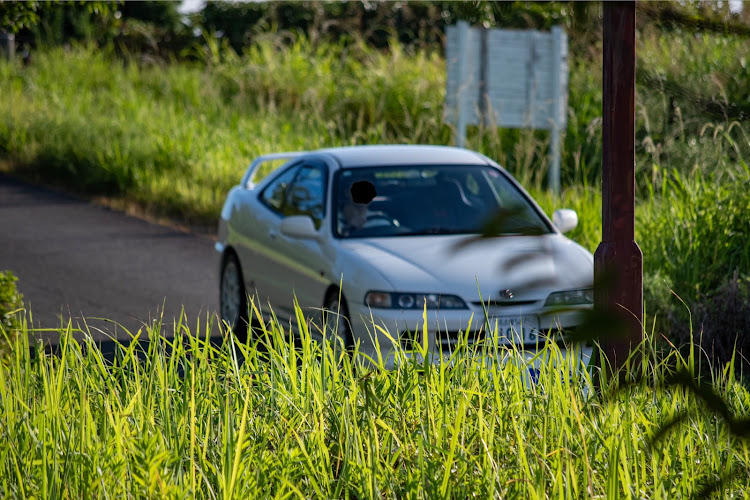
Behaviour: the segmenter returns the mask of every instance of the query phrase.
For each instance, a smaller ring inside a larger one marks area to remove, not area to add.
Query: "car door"
[[[278,307],[288,314],[293,316],[293,305],[295,297],[307,317],[316,317],[323,304],[324,295],[329,283],[327,276],[328,265],[320,240],[297,238],[278,233],[273,243],[278,257],[275,263],[275,271],[279,280],[284,286],[280,287]],[[323,234],[327,234],[326,198],[328,175],[327,167],[322,162],[308,161],[300,167],[293,183],[287,192],[283,209],[283,216],[304,215],[311,217],[316,228]]]
[[[269,304],[276,309],[277,304],[282,304],[289,285],[279,275],[280,270],[277,239],[280,224],[283,219],[284,204],[289,190],[302,164],[296,163],[276,174],[259,194],[248,192],[249,196],[258,197],[252,204],[253,209],[246,212],[247,220],[242,221],[242,230],[237,243],[237,247],[243,267],[247,292],[257,297],[264,312],[269,313],[268,308]]]

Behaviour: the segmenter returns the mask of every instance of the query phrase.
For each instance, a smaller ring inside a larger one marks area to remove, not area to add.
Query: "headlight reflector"
[[[576,305],[593,304],[594,298],[594,293],[592,288],[585,289],[580,289],[555,292],[549,295],[545,303],[545,306],[565,306]]]
[[[465,302],[460,297],[453,295],[430,294],[424,293],[397,293],[374,291],[369,291],[365,297],[365,304],[373,308],[400,309],[423,309],[426,304],[427,309],[467,309]]]
[[[407,294],[402,294],[398,296],[398,304],[400,308],[407,309],[413,307],[415,303],[415,299],[413,295]]]

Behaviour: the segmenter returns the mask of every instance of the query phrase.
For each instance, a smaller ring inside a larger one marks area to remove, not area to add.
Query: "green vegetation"
[[[750,392],[735,380],[730,368],[702,378],[728,405],[728,416],[715,415],[687,384],[671,385],[664,382],[682,372],[701,374],[695,359],[672,352],[660,360],[649,355],[640,370],[640,383],[595,397],[587,371],[575,369],[570,376],[564,366],[578,367],[577,357],[550,344],[537,355],[538,377],[533,377],[514,351],[473,350],[463,344],[452,357],[452,365],[422,365],[413,358],[390,372],[379,363],[367,369],[355,368],[347,355],[340,359],[311,340],[305,329],[296,345],[274,321],[249,344],[237,344],[232,337],[219,346],[208,342],[212,321],[189,328],[183,319],[175,324],[176,338],[168,340],[160,336],[160,326],[134,334],[134,340],[150,338],[150,343],[118,345],[113,362],[105,361],[93,340],[73,341],[71,328],[61,330],[60,354],[51,355],[19,339],[9,367],[0,370],[0,492],[7,498],[376,498],[497,498],[686,498],[712,487],[726,496],[748,497],[749,441],[737,435],[733,416],[750,412]],[[497,360],[509,355],[507,363],[480,363],[483,351]]]
[[[23,297],[17,290],[16,286],[17,278],[11,271],[0,271],[0,357],[4,357],[7,354],[8,346],[13,344],[21,328],[21,318],[24,312]]]
[[[750,150],[747,22],[704,12],[704,3],[639,3],[637,125],[637,240],[643,250],[648,341],[640,348],[646,355],[630,386],[593,395],[590,374],[578,369],[571,377],[559,368],[577,363],[550,344],[539,353],[537,383],[523,362],[481,363],[467,345],[456,351],[451,368],[407,361],[394,370],[358,367],[311,342],[306,332],[294,343],[277,322],[245,345],[228,338],[220,346],[209,343],[213,319],[188,328],[184,318],[177,320],[174,339],[162,338],[159,325],[133,335],[153,342],[118,345],[114,361],[107,361],[90,337],[80,343],[72,340],[73,327],[62,329],[59,355],[28,344],[31,333],[15,311],[23,308],[12,273],[0,273],[0,336],[7,343],[0,373],[0,492],[7,498],[165,497],[169,498],[326,497],[462,498],[472,496],[522,498],[684,498],[715,489],[724,497],[750,497],[747,422],[733,417],[750,413],[746,373],[735,379],[750,353],[750,311]],[[499,161],[529,189],[548,214],[562,206],[576,209],[581,224],[570,236],[594,252],[601,233],[601,41],[595,3],[386,3],[370,11],[364,3],[211,3],[201,14],[202,39],[179,24],[173,4],[147,3],[122,7],[123,19],[97,5],[3,4],[0,13],[16,29],[35,25],[39,31],[30,59],[0,66],[0,168],[44,183],[52,183],[192,224],[213,226],[225,196],[253,157],[267,152],[372,143],[451,144],[452,130],[441,121],[445,82],[439,27],[458,18],[539,30],[563,22],[571,35],[568,125],[563,143],[563,191],[559,199],[545,192],[547,137],[543,132],[470,129],[467,145]],[[661,338],[683,349],[667,349]],[[703,351],[715,362],[706,366]],[[415,19],[431,19],[416,28]]]

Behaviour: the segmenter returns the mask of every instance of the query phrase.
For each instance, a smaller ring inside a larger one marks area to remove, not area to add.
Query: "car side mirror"
[[[314,223],[311,217],[307,215],[295,215],[293,216],[289,216],[283,219],[280,226],[281,233],[287,236],[304,239],[319,239],[319,234],[315,227]]]
[[[578,226],[578,217],[576,211],[569,209],[558,209],[553,214],[553,223],[558,230],[562,233],[568,232]]]

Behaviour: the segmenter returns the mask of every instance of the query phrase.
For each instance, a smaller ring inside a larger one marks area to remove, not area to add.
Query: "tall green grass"
[[[674,276],[679,282],[692,284],[693,290],[698,293],[717,289],[722,281],[737,271],[744,274],[750,272],[750,254],[746,249],[746,243],[750,237],[750,226],[748,218],[750,211],[750,170],[745,180],[733,184],[707,180],[699,170],[690,178],[674,172],[665,175],[661,189],[665,196],[653,196],[651,202],[642,206],[637,215],[642,235],[657,234],[660,238],[642,238],[649,246],[648,270]]]
[[[731,434],[723,421],[706,412],[704,405],[685,389],[660,385],[674,368],[690,368],[692,361],[673,353],[660,360],[648,356],[640,371],[646,383],[596,398],[586,371],[578,370],[571,376],[560,367],[576,361],[550,344],[540,352],[538,382],[531,383],[525,363],[483,363],[464,345],[454,354],[451,365],[426,366],[410,360],[389,371],[381,365],[355,368],[348,356],[338,357],[311,340],[304,327],[296,343],[279,323],[270,322],[259,337],[243,345],[228,337],[221,345],[211,344],[212,321],[200,320],[190,327],[183,317],[175,322],[175,339],[163,339],[159,326],[134,334],[134,340],[150,338],[149,344],[119,344],[113,361],[107,361],[88,335],[81,344],[71,339],[72,327],[61,330],[60,352],[55,356],[29,347],[26,334],[15,347],[10,366],[0,369],[0,490],[5,498],[471,498],[687,498],[718,477],[730,476],[720,490],[726,496],[748,497],[749,443]],[[750,393],[733,379],[732,372],[718,370],[712,383],[737,416],[750,412]],[[654,443],[652,439],[662,423],[686,411],[692,416]]]

